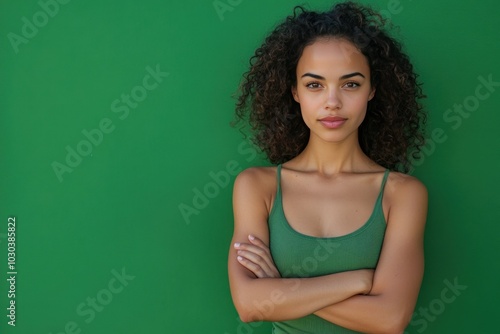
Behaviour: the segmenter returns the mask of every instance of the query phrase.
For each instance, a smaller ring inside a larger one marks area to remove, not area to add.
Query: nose
[[[335,87],[333,87],[327,91],[326,108],[329,109],[339,109],[343,106],[342,105],[339,93]]]

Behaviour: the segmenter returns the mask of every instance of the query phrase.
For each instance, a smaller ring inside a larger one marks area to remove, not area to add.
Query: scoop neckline
[[[314,236],[302,233],[298,231],[290,225],[285,213],[283,205],[283,199],[281,187],[281,174],[279,180],[279,184],[277,184],[277,194],[275,202],[273,205],[270,216],[275,214],[276,205],[279,201],[279,208],[281,212],[283,219],[283,223],[286,229],[303,238],[321,240],[336,240],[347,239],[353,237],[362,232],[369,227],[374,220],[376,214],[382,212],[382,205],[381,205],[383,194],[385,187],[384,179],[389,172],[389,169],[385,169],[382,181],[380,190],[371,213],[367,220],[358,228],[353,231],[343,235],[328,237]],[[386,220],[384,215],[382,214],[383,223],[387,224]],[[281,173],[281,169],[279,164],[278,168],[280,168],[279,172]]]

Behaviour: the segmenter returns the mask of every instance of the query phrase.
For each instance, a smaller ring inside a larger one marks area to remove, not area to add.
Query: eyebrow
[[[359,72],[354,72],[352,73],[346,74],[340,77],[341,80],[349,79],[349,78],[357,76],[360,76],[364,78],[366,77],[361,73]],[[310,73],[308,72],[301,76],[301,78],[303,78],[307,76],[320,80],[325,80],[325,77],[316,74]]]

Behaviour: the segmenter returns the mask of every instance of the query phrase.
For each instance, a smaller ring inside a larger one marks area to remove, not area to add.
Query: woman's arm
[[[367,293],[371,288],[372,270],[359,270],[311,278],[295,279],[287,279],[276,277],[272,274],[259,278],[254,272],[260,272],[255,263],[267,263],[262,258],[252,263],[251,257],[259,255],[238,254],[238,250],[234,247],[234,243],[247,244],[249,235],[253,235],[267,245],[269,244],[269,235],[267,221],[271,203],[275,192],[275,172],[270,169],[265,170],[253,168],[244,171],[236,178],[233,193],[234,223],[234,233],[229,253],[228,267],[231,292],[233,301],[242,321],[277,321],[294,319],[308,315],[316,311],[360,293]],[[242,260],[237,260],[240,255]]]
[[[414,178],[397,174],[394,181],[386,193],[390,198],[390,208],[385,238],[379,262],[375,271],[373,286],[369,294],[356,296],[318,311],[315,314],[331,322],[353,330],[369,333],[402,333],[411,319],[418,295],[423,275],[424,265],[423,239],[427,210],[427,191],[424,185]]]

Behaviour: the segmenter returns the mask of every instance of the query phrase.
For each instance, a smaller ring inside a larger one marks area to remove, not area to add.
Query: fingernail
[[[236,248],[240,247],[240,243],[238,242],[236,243],[234,243],[234,247]]]
[[[253,235],[249,235],[249,239],[253,241],[255,238]]]
[[[237,259],[238,261],[242,261],[244,259],[240,256],[238,256]]]

